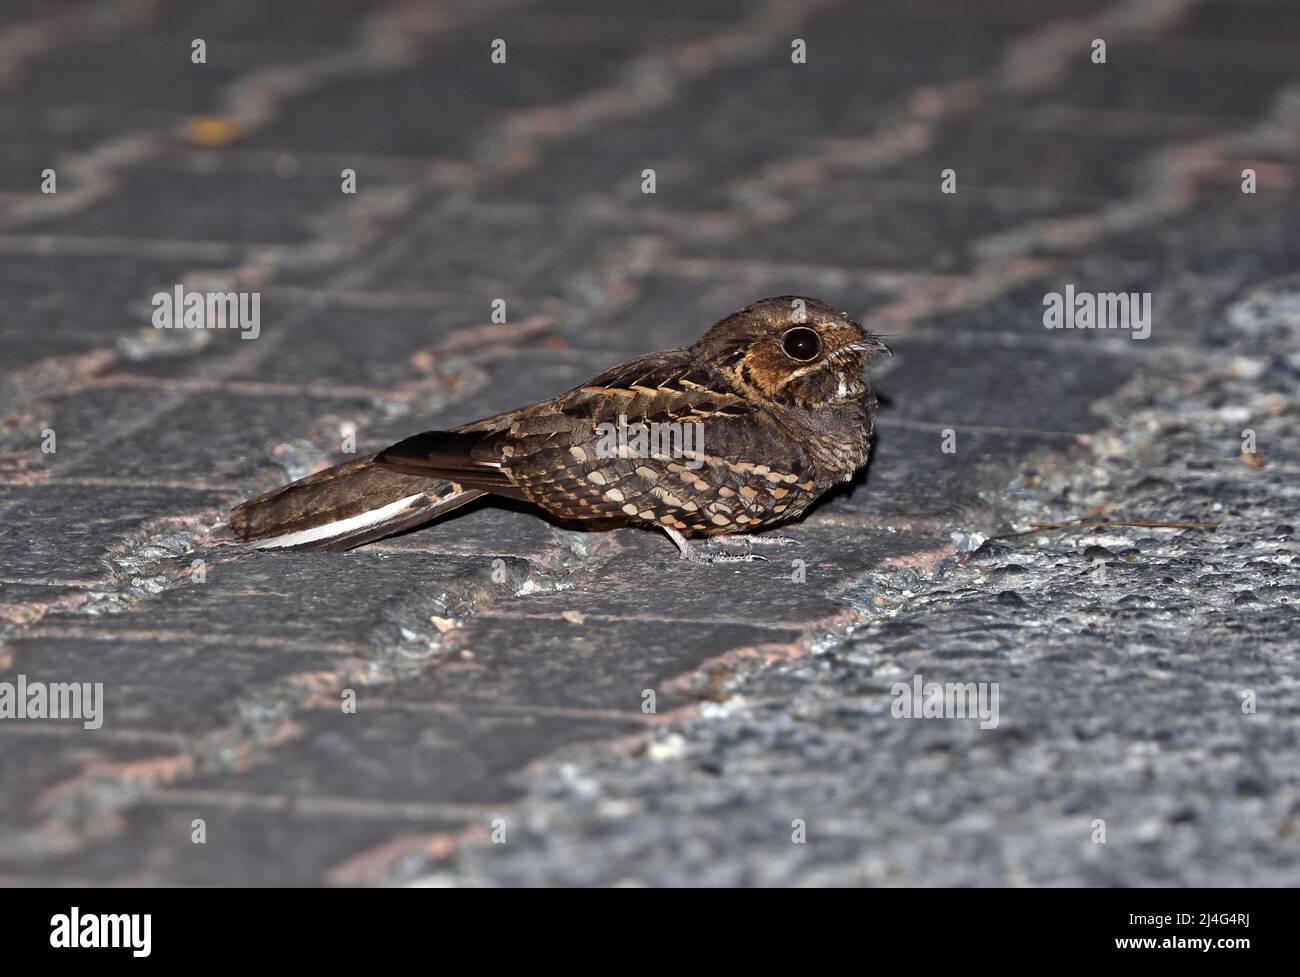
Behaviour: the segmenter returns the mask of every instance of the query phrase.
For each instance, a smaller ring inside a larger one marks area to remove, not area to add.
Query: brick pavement
[[[104,682],[105,724],[0,720],[0,879],[9,884],[776,883],[1295,883],[1299,806],[1293,564],[1300,132],[1300,9],[1281,1],[665,4],[632,15],[595,3],[0,3],[0,349],[0,680]],[[351,429],[361,450],[513,406],[570,386],[626,355],[687,342],[722,315],[764,294],[815,293],[889,335],[897,355],[876,374],[887,400],[871,472],[790,530],[802,545],[770,565],[681,566],[667,541],[640,531],[576,534],[511,508],[476,507],[456,519],[346,555],[248,553],[206,538],[231,503],[323,465]],[[999,729],[890,722],[889,686],[916,672],[1006,685]],[[1043,295],[1065,285],[1153,293],[1152,338],[1042,329]],[[149,297],[177,286],[261,293],[261,335],[153,329]],[[1157,530],[985,542],[989,536],[1096,507],[1133,519],[1223,519],[1219,534]],[[1237,460],[1244,427],[1258,432],[1262,469]],[[1236,693],[1248,683],[1268,706],[1244,720]],[[1093,546],[1122,562],[1096,583]],[[809,823],[809,844],[789,843],[794,818]],[[1111,826],[1106,846],[1089,843],[1096,817]],[[790,63],[791,39],[807,41],[807,64]],[[1245,167],[1258,172],[1258,194],[1239,192]],[[1089,61],[1092,39],[1107,39],[1107,63]],[[340,193],[342,169],[356,170],[358,193]],[[190,63],[192,39],[205,39],[207,64]],[[491,63],[492,39],[507,40],[507,63]],[[45,168],[57,171],[57,194],[39,192]],[[952,167],[958,192],[940,193],[940,171]]]

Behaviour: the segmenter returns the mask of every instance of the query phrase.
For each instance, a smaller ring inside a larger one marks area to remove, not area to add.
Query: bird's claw
[[[715,537],[713,541],[725,546],[742,546],[747,549],[755,545],[773,546],[802,545],[800,540],[785,535],[781,533],[767,533],[739,536],[739,535]]]
[[[756,562],[754,561],[771,562],[767,557],[752,552],[734,553],[708,553],[692,548],[687,554],[683,554],[683,558],[695,564],[706,565],[729,563]]]
[[[771,562],[765,557],[754,553],[747,548],[743,553],[709,553],[693,545],[679,532],[669,527],[662,527],[677,546],[682,559],[698,565],[707,565],[727,563],[756,562],[754,561]]]

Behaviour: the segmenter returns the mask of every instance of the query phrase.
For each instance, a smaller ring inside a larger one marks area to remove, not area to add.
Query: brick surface
[[[1300,392],[1300,9],[1285,1],[1131,0],[1095,8],[1061,0],[657,4],[634,11],[603,3],[0,3],[0,372],[0,681],[103,682],[105,723],[0,718],[0,879],[15,884],[341,885],[447,884],[1294,885],[1299,877],[1300,705],[1296,684],[1297,397]],[[896,355],[872,375],[883,402],[871,469],[820,502],[763,564],[683,565],[669,541],[638,529],[579,534],[513,505],[473,504],[455,518],[349,554],[248,553],[212,534],[232,504],[337,459],[349,430],[361,451],[543,398],[633,354],[691,342],[716,319],[766,294],[815,294],[887,335]],[[1043,329],[1043,297],[1064,288],[1152,293],[1152,336]],[[175,288],[260,293],[261,336],[151,328],[151,296]],[[895,719],[892,687],[915,677],[1000,684],[1000,724]],[[1067,524],[1091,513],[1130,523],[1217,522],[1218,530]],[[190,63],[193,38],[208,42],[207,65]],[[1088,60],[1093,38],[1107,39],[1107,63]],[[808,63],[790,63],[792,39],[807,41]],[[342,169],[357,171],[357,195],[340,192]],[[43,169],[57,171],[58,193],[39,192]],[[492,39],[507,40],[507,63],[490,62]],[[1246,167],[1258,173],[1258,194],[1240,192]]]

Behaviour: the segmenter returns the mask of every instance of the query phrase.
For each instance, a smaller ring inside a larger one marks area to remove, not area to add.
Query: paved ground
[[[1288,1],[663,3],[629,14],[602,3],[7,2],[0,5],[0,682],[103,682],[104,724],[0,718],[0,880],[7,884],[1286,884],[1300,883],[1300,682],[1296,670],[1300,343],[1300,8]],[[874,378],[887,402],[869,475],[817,508],[771,565],[683,566],[666,540],[637,530],[577,535],[515,510],[488,508],[349,555],[248,553],[205,538],[232,503],[325,464],[353,428],[359,450],[527,402],[636,352],[687,342],[718,317],[763,294],[814,293],[889,335],[897,355]],[[153,329],[150,297],[179,285],[260,293],[261,335]],[[1151,335],[1043,328],[1044,297],[1065,289],[1152,294]],[[999,721],[898,719],[894,684],[997,683]],[[1219,525],[1217,531],[1132,525],[1026,530],[1082,518]],[[356,170],[357,193],[340,192],[341,170]]]

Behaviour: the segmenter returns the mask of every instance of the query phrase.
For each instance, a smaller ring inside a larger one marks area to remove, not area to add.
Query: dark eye
[[[806,362],[812,360],[820,353],[822,346],[820,336],[814,329],[806,327],[795,327],[785,333],[782,340],[782,346],[785,353],[793,359]]]

